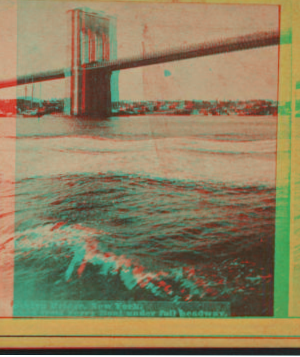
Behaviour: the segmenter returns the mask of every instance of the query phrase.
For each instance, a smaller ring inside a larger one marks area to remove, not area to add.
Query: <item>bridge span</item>
[[[280,36],[278,31],[271,31],[269,32],[257,33],[253,34],[203,43],[154,53],[143,56],[139,56],[115,60],[105,62],[101,61],[97,61],[81,66],[85,70],[91,70],[104,69],[108,71],[115,71],[136,68],[143,66],[159,64],[168,62],[184,60],[193,58],[232,52],[269,46],[275,45],[279,45]],[[71,76],[71,68],[40,72],[28,75],[20,76],[16,79],[0,81],[0,88],[4,88],[45,81],[61,79]]]
[[[0,88],[4,88],[32,83],[66,78],[71,76],[71,115],[86,115],[109,116],[111,108],[111,75],[113,71],[123,70],[175,61],[220,54],[278,45],[289,42],[288,34],[283,35],[276,31],[261,32],[229,38],[225,38],[193,45],[185,46],[128,58],[118,59],[110,59],[109,44],[107,38],[105,44],[106,54],[96,61],[96,38],[100,36],[102,30],[102,35],[108,36],[108,28],[98,29],[93,41],[88,44],[94,43],[94,47],[87,50],[83,44],[77,38],[81,38],[83,29],[82,24],[86,27],[90,26],[89,31],[89,36],[92,26],[87,21],[89,14],[84,11],[79,9],[72,10],[73,27],[72,40],[72,63],[70,68],[65,68],[21,76],[10,80],[0,81]],[[86,55],[88,50],[88,61],[82,60]],[[95,22],[95,13],[93,14],[93,21]],[[95,23],[92,24],[95,29]]]

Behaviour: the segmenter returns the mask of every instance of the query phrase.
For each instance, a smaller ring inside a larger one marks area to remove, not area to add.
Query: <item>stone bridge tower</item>
[[[70,115],[83,115],[102,117],[106,117],[110,115],[111,107],[111,73],[107,70],[102,69],[90,71],[84,69],[84,65],[93,62],[107,62],[116,58],[117,53],[116,32],[116,22],[114,18],[107,16],[101,12],[95,12],[88,9],[77,8],[70,11],[71,19],[71,36],[71,88]]]

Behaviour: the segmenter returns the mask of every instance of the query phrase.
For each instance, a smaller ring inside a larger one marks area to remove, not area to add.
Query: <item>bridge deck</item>
[[[83,66],[86,70],[100,70],[115,71],[162,63],[219,54],[264,47],[276,45],[280,43],[289,43],[290,41],[288,34],[280,35],[278,31],[270,31],[252,34],[226,39],[222,39],[215,41],[164,51],[153,53],[143,56],[139,56],[105,62],[95,62],[87,64]],[[71,69],[59,69],[57,70],[37,73],[18,77],[19,78],[4,81],[0,81],[0,88],[4,88],[37,82],[60,79],[71,76]]]

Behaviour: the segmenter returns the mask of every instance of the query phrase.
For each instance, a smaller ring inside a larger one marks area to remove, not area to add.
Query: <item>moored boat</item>
[[[22,113],[23,115],[23,117],[40,117],[44,115],[45,113],[45,112],[44,108],[39,108],[37,109],[31,110],[27,110]]]

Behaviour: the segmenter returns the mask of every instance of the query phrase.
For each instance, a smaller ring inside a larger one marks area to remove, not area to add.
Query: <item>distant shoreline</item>
[[[142,113],[129,113],[119,112],[115,112],[111,115],[112,117],[116,116],[120,117],[120,116],[124,117],[139,116],[151,116],[155,115],[160,116],[158,115],[171,116],[191,116],[212,117],[220,117],[220,118],[233,116],[238,117],[263,117],[261,116],[270,117],[277,117],[279,113],[273,114],[215,114],[185,113],[170,113],[162,112]]]
[[[124,116],[147,115],[190,115],[213,116],[229,116],[233,115],[242,116],[276,116],[280,113],[285,115],[290,113],[290,103],[282,103],[279,107],[277,101],[269,100],[230,101],[224,101],[180,100],[174,101],[159,100],[155,101],[120,101],[111,103],[111,116]],[[11,116],[15,113],[21,114],[29,110],[42,109],[45,111],[53,113],[69,113],[70,101],[68,98],[47,100],[39,100],[36,98],[18,98],[17,100],[13,99],[7,100],[0,100],[0,116]]]

